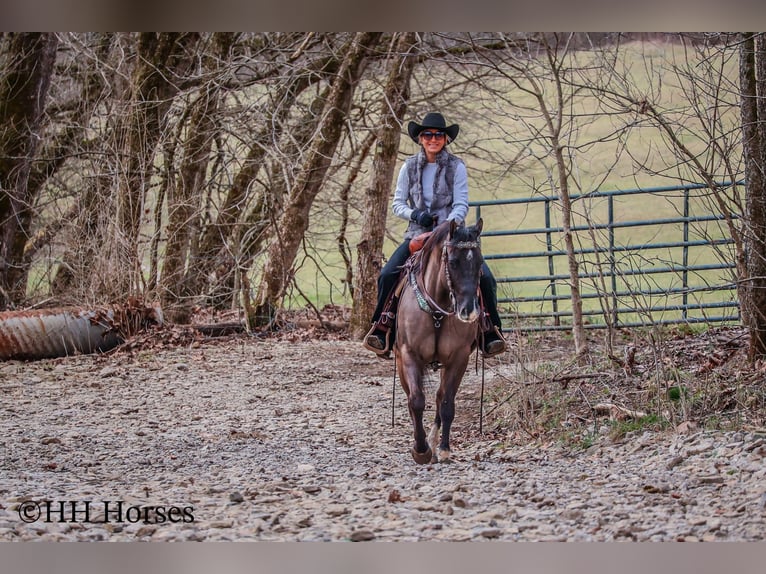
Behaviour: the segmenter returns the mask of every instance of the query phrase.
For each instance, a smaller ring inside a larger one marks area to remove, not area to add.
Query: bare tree
[[[194,95],[194,100],[189,107],[189,120],[183,145],[183,155],[177,179],[169,185],[168,210],[168,229],[160,288],[160,299],[170,320],[187,323],[191,310],[186,299],[192,294],[187,279],[189,265],[194,266],[189,256],[194,234],[199,228],[199,217],[204,188],[208,180],[208,171],[213,143],[220,130],[218,116],[221,96],[220,68],[228,64],[231,50],[236,38],[236,34],[225,33],[213,35],[213,52],[206,56],[204,65],[208,73],[214,76]],[[172,162],[165,169],[173,169]],[[162,212],[158,205],[156,212]]]
[[[679,37],[682,54],[665,65],[683,87],[687,106],[669,106],[660,101],[661,76],[650,68],[650,90],[642,92],[635,87],[638,83],[626,72],[617,70],[616,50],[599,62],[600,77],[589,85],[606,111],[623,115],[627,125],[653,128],[658,135],[657,141],[666,145],[667,153],[654,157],[635,158],[636,169],[659,177],[671,177],[675,181],[703,181],[706,186],[702,200],[710,200],[710,209],[723,215],[726,232],[733,242],[733,253],[722,253],[721,257],[733,260],[742,320],[749,327],[751,336],[750,358],[763,357],[766,352],[766,281],[766,252],[764,248],[766,216],[763,168],[764,118],[766,114],[762,79],[766,73],[766,65],[759,63],[755,35],[745,34],[738,38],[728,35],[713,38],[711,45],[696,43],[691,51],[685,37]],[[726,74],[729,58],[736,56],[739,51],[739,88]],[[745,204],[741,201],[739,184],[722,182],[721,174],[731,182],[737,182],[744,174],[739,158],[744,156]],[[732,114],[739,107],[739,118]]]
[[[266,81],[269,86],[269,94],[258,114],[260,120],[248,143],[248,149],[238,172],[232,176],[221,203],[210,223],[201,229],[199,239],[191,254],[196,263],[188,268],[188,276],[185,280],[190,293],[228,292],[227,301],[231,301],[233,274],[247,271],[260,244],[268,238],[266,233],[272,222],[271,207],[282,194],[283,181],[264,186],[257,183],[258,175],[266,172],[269,160],[275,157],[284,157],[287,164],[295,161],[290,152],[280,151],[281,146],[293,147],[295,154],[300,154],[293,144],[303,140],[303,132],[309,139],[313,131],[307,128],[318,113],[312,112],[308,122],[302,121],[295,126],[288,118],[295,110],[296,102],[308,87],[337,72],[340,57],[334,52],[320,52],[318,56],[298,57],[310,39],[316,40],[309,35],[298,44],[285,68],[280,75],[270,75]],[[291,132],[287,142],[282,142],[285,130]],[[321,94],[318,102],[324,103]]]
[[[401,127],[410,97],[409,83],[416,63],[415,46],[417,38],[414,33],[402,33],[397,38],[394,51],[390,56],[389,71],[381,104],[380,123],[376,136],[377,144],[372,166],[371,180],[365,189],[364,203],[365,207],[360,240],[357,246],[357,259],[352,311],[350,327],[354,336],[361,337],[369,328],[369,322],[376,303],[377,286],[376,281],[382,267],[382,253],[391,188],[401,136]]]
[[[46,107],[49,129],[29,177],[28,186],[29,193],[37,198],[43,193],[43,187],[62,170],[69,160],[88,151],[84,140],[94,112],[107,93],[107,75],[102,67],[113,45],[115,35],[107,33],[98,33],[86,39],[67,34],[60,39],[59,50],[62,62],[58,65],[65,70],[56,74],[51,85],[49,103]],[[44,213],[38,213],[38,226],[34,236],[27,245],[24,253],[26,264],[30,266],[38,252],[49,245],[59,232],[76,217],[80,208],[80,194],[65,192],[61,194],[72,199],[66,209],[45,220]]]
[[[743,152],[745,162],[746,192],[745,224],[743,233],[746,273],[740,298],[743,321],[750,332],[749,358],[753,360],[766,358],[766,175],[764,171],[766,167],[766,40],[763,34],[744,33],[741,38],[740,59],[741,107]]]
[[[137,295],[143,291],[143,284],[138,243],[155,152],[166,122],[166,114],[195,62],[192,51],[199,40],[199,33],[142,33],[138,40],[137,59],[131,80],[131,92],[128,112],[120,130],[120,138],[123,143],[117,176],[119,180],[116,231],[114,239],[118,264],[115,266],[123,271],[115,283],[115,296]]]
[[[32,167],[41,139],[46,98],[53,70],[58,42],[57,35],[49,33],[15,33],[8,35],[0,56],[0,307],[4,308],[21,303],[25,299],[28,264],[24,257],[24,251],[31,234],[30,225],[32,221],[34,204],[39,187],[29,185]]]
[[[579,123],[584,120],[572,112],[578,90],[571,83],[571,70],[568,65],[574,34],[534,34],[522,39],[511,35],[501,35],[493,41],[489,38],[470,38],[467,45],[467,56],[461,56],[467,70],[476,67],[471,82],[480,86],[508,107],[503,113],[527,132],[522,138],[515,134],[513,139],[525,141],[526,153],[533,156],[544,169],[548,177],[547,185],[560,197],[562,237],[567,255],[572,309],[572,329],[576,354],[582,357],[588,354],[588,343],[585,335],[578,259],[573,220],[574,215],[571,197],[579,184],[574,176],[575,142]],[[497,88],[505,84],[511,86],[513,90]]]
[[[344,118],[347,113],[368,52],[380,37],[381,33],[357,33],[342,52],[346,55],[332,84],[332,88],[321,116],[321,120],[297,177],[277,227],[277,233],[269,248],[257,297],[256,315],[260,323],[267,324],[272,322],[291,278],[291,267],[309,222],[309,210],[321,186],[340,137]]]

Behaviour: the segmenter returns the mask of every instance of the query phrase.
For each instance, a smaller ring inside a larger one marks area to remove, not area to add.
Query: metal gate
[[[577,240],[576,256],[583,303],[583,314],[588,328],[645,326],[654,324],[705,323],[739,323],[739,312],[734,279],[734,257],[730,235],[722,224],[726,218],[710,208],[707,185],[695,184],[628,190],[601,191],[571,196],[574,214],[572,231]],[[484,217],[483,253],[498,282],[498,302],[505,328],[532,330],[570,329],[572,313],[568,261],[562,239],[563,229],[556,221],[560,213],[560,200],[556,195],[525,198],[470,202],[478,217]],[[633,219],[624,215],[632,202],[637,213],[663,215],[662,211],[670,211],[667,217]],[[512,212],[523,211],[524,216],[514,226]],[[627,230],[639,230],[637,240]],[[536,218],[543,225],[533,225]]]

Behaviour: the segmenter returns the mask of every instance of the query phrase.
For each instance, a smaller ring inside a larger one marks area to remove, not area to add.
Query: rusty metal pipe
[[[105,352],[124,342],[131,332],[147,323],[162,324],[162,314],[159,308],[114,307],[102,309],[64,308],[40,310],[0,312],[0,359],[37,359],[59,357],[82,353]]]

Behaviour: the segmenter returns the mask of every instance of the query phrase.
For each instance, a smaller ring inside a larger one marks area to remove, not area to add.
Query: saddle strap
[[[494,326],[491,322],[490,316],[486,309],[486,306],[480,289],[479,291],[479,297],[480,311],[479,326],[482,333],[492,330]]]

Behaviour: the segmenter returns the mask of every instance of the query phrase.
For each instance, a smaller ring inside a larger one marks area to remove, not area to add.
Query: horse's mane
[[[423,274],[427,265],[431,258],[434,251],[441,253],[442,247],[449,239],[449,235],[451,222],[448,220],[437,226],[424,242],[423,246],[417,253],[413,263],[419,274]],[[464,225],[460,225],[455,229],[453,240],[458,242],[470,240],[470,234]]]
[[[428,258],[434,249],[441,249],[444,242],[448,240],[451,222],[447,220],[436,227],[432,233],[426,240],[422,248],[423,258]],[[456,242],[468,241],[472,239],[467,227],[463,225],[459,225],[455,230],[453,240]]]
[[[435,249],[440,249],[443,244],[447,239],[449,235],[450,225],[450,221],[447,220],[436,227],[431,234],[425,241],[421,250],[423,260],[427,260],[431,253]]]

